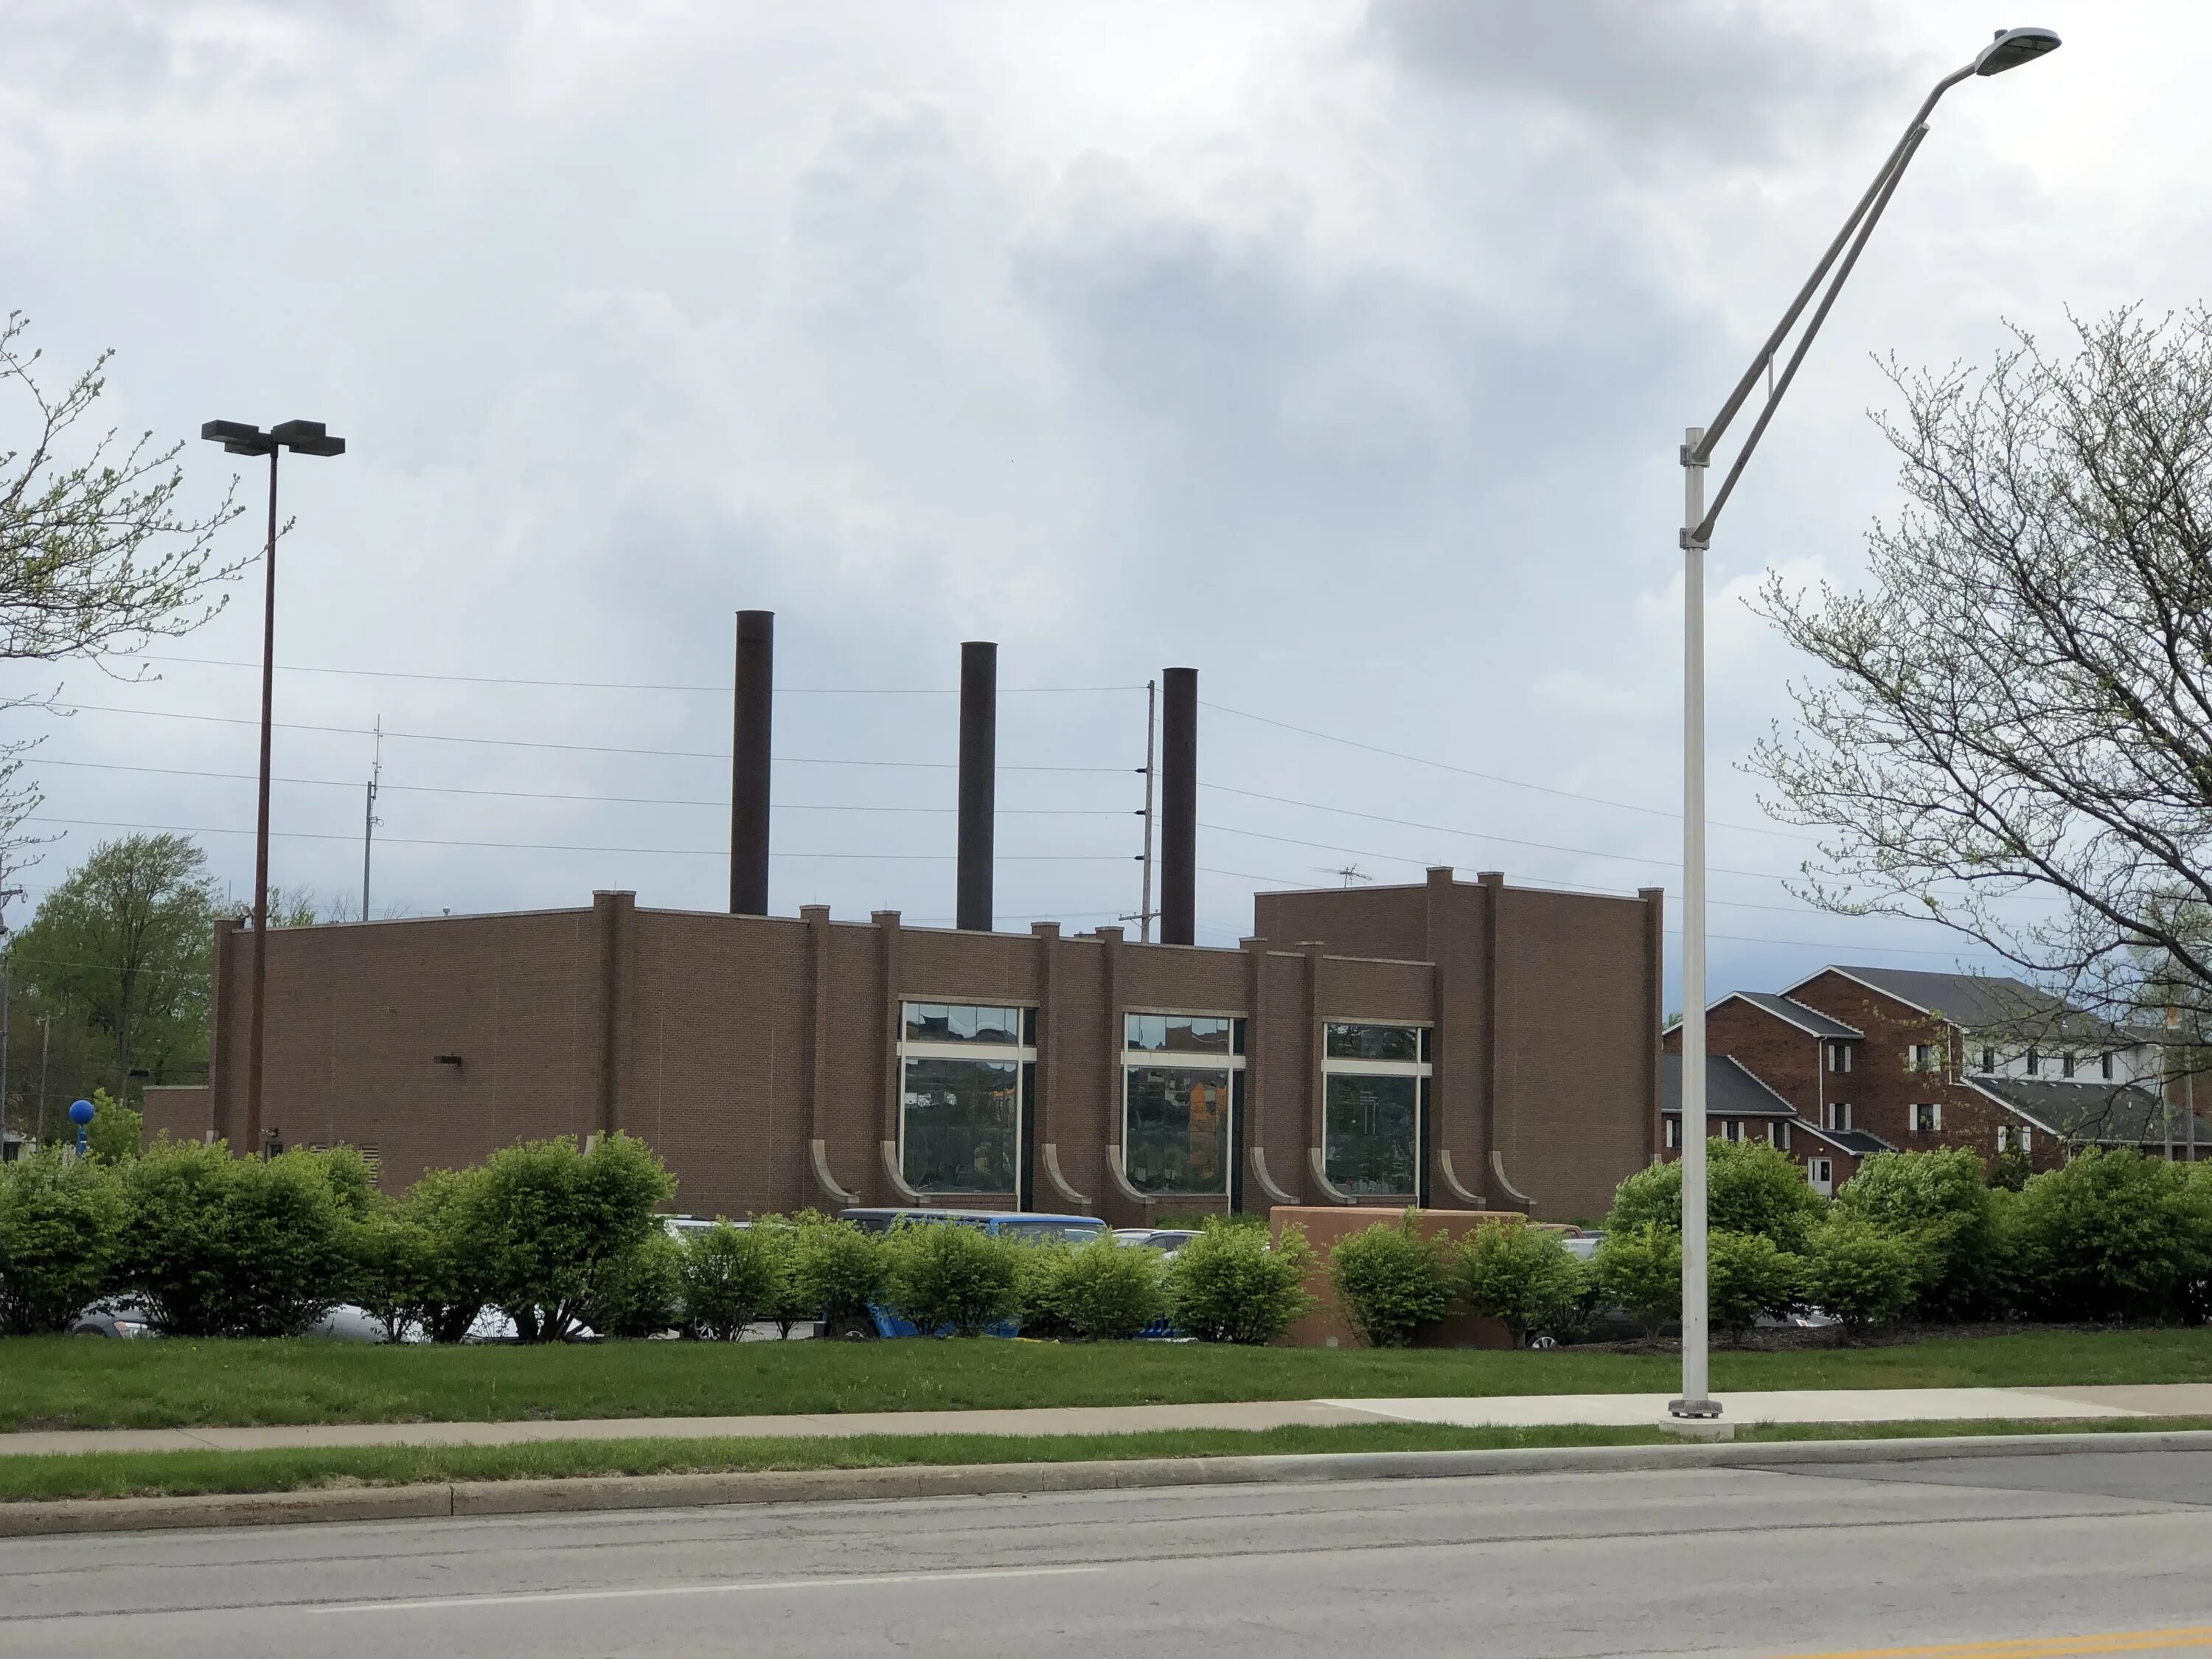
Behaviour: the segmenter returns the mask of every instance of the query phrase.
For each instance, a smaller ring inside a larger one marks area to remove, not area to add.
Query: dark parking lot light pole
[[[265,586],[253,920],[253,945],[246,1101],[243,1136],[249,1156],[261,1152],[270,817],[277,518],[277,459],[283,448],[307,455],[333,457],[345,453],[345,441],[329,435],[322,422],[289,420],[266,430],[245,422],[217,420],[204,423],[200,435],[236,455],[266,455],[270,462],[267,528],[264,557]]]

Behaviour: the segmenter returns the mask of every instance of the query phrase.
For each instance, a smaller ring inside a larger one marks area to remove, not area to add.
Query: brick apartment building
[[[2171,1135],[2175,1157],[2191,1157],[2190,1113],[2164,1098],[2163,1052],[2154,1034],[2102,1021],[2016,979],[1832,965],[1778,994],[1735,992],[1707,1008],[1707,1047],[1715,1080],[1728,1064],[1790,1109],[1789,1122],[1748,1109],[1760,1100],[1734,1081],[1708,1083],[1708,1133],[1735,1139],[1753,1133],[1790,1151],[1824,1191],[1847,1181],[1864,1158],[1880,1151],[1971,1147],[1986,1158],[2016,1150],[2039,1169],[2051,1167],[2077,1146],[2127,1145],[2164,1152]],[[1675,1146],[1680,1133],[1679,1068],[1662,1103],[1665,1146]],[[2195,1142],[2212,1152],[2212,1122],[2197,1116]],[[1668,1056],[1680,1056],[1679,1024],[1662,1038]]]
[[[355,1144],[374,1152],[388,1190],[525,1138],[628,1131],[654,1145],[679,1179],[678,1205],[708,1215],[923,1201],[1092,1213],[1124,1224],[1170,1210],[1350,1203],[1509,1208],[1560,1219],[1602,1213],[1618,1182],[1658,1154],[1662,894],[1614,898],[1510,887],[1496,873],[1464,883],[1441,868],[1419,885],[1261,895],[1254,935],[1232,950],[1132,942],[1116,927],[1071,935],[1043,922],[1023,934],[905,927],[896,911],[848,923],[815,906],[793,917],[645,909],[626,892],[599,893],[587,908],[291,927],[270,932],[262,1146]],[[244,1097],[252,934],[228,923],[218,928],[210,1085],[149,1091],[147,1131],[248,1144]]]

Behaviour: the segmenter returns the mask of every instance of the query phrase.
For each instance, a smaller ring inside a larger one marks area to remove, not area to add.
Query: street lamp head
[[[2062,42],[2055,32],[2045,27],[2026,27],[1997,31],[1994,41],[1979,54],[1974,63],[1974,73],[1984,76],[1995,75],[2033,61],[2057,48]]]
[[[229,421],[212,421],[203,423],[202,438],[221,443],[228,453],[247,455],[268,455],[282,447],[302,454],[326,457],[344,453],[344,440],[329,435],[323,422],[294,419],[276,425],[265,433],[252,424]]]

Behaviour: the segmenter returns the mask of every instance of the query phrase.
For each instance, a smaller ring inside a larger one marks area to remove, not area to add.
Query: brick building
[[[2164,1152],[2171,1135],[2176,1157],[2191,1157],[2190,1112],[2164,1097],[2162,1048],[2154,1034],[2099,1019],[2020,981],[1990,976],[1832,965],[1778,994],[1732,993],[1707,1009],[1708,1054],[1731,1059],[1795,1110],[1793,1133],[1826,1143],[1799,1154],[1819,1186],[1821,1158],[1832,1158],[1834,1184],[1848,1180],[1862,1158],[1883,1149],[1972,1148],[1987,1159],[2017,1150],[2039,1169],[2051,1167],[2081,1146],[2126,1146]],[[2197,1117],[2195,1142],[2212,1148],[2212,1123]],[[1663,1038],[1668,1054],[1680,1054],[1680,1027],[1670,1027]],[[1718,1091],[1709,1091],[1709,1117],[1719,1125]]]
[[[1602,1213],[1618,1182],[1658,1152],[1662,894],[1603,897],[1508,887],[1496,873],[1463,883],[1442,868],[1415,886],[1262,895],[1254,935],[1234,950],[1133,943],[1113,927],[1072,936],[1045,922],[1023,934],[908,927],[891,911],[856,924],[810,906],[796,918],[644,909],[626,892],[599,893],[588,908],[292,927],[270,933],[262,1146],[354,1144],[373,1152],[387,1189],[524,1138],[627,1131],[655,1146],[679,1179],[678,1204],[701,1214],[932,1201],[1092,1213],[1133,1224],[1160,1211],[1322,1203],[1519,1208],[1560,1218]],[[247,1141],[244,1099],[251,933],[218,928],[210,1085],[149,1092],[148,1132]]]

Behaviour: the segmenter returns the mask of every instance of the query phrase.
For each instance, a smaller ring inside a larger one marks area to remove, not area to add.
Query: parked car
[[[82,1310],[69,1328],[70,1335],[100,1338],[128,1339],[158,1336],[143,1301],[133,1297],[118,1297],[95,1302]]]
[[[1120,1243],[1155,1249],[1171,1255],[1200,1234],[1195,1229],[1121,1228],[1115,1230],[1113,1237]]]

